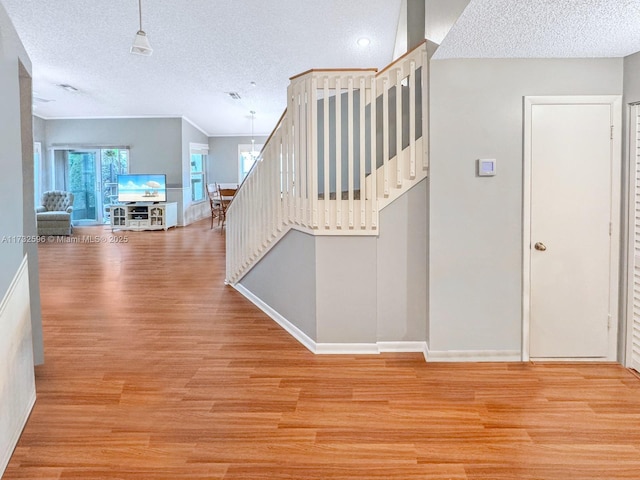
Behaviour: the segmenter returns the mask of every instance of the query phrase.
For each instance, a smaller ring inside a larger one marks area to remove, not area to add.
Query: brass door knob
[[[546,251],[547,247],[542,243],[541,242],[537,242],[536,244],[535,242],[534,248],[539,251]]]

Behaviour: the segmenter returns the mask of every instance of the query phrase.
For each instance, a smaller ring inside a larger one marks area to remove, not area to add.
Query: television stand
[[[110,209],[110,215],[112,231],[117,230],[129,230],[133,231],[154,230],[166,230],[169,228],[177,226],[177,202],[159,203],[140,202],[120,205],[112,205]]]

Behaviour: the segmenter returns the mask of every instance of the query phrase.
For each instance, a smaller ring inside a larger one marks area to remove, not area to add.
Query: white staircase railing
[[[293,228],[315,235],[377,235],[379,210],[427,175],[428,162],[427,125],[427,61],[426,45],[422,44],[378,73],[374,70],[311,70],[292,78],[288,90],[288,106],[228,209],[226,223],[227,283],[237,283],[289,229]]]

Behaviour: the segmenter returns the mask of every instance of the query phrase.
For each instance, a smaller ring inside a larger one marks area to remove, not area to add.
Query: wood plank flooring
[[[3,479],[239,480],[330,479],[336,480],[543,479],[640,479],[640,379],[617,364],[426,364],[420,354],[387,354],[376,356],[314,356],[230,287],[224,286],[224,237],[205,220],[189,227],[160,232],[115,232],[100,227],[75,229],[76,243],[46,243],[39,246],[46,364],[36,368],[38,400]],[[109,243],[89,242],[82,235],[97,236]],[[128,243],[110,243],[116,237]]]

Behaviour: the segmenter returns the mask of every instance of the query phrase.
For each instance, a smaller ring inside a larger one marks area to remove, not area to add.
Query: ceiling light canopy
[[[139,29],[137,32],[130,50],[130,53],[145,56],[149,56],[154,52],[150,45],[148,38],[145,32],[143,31],[142,26],[141,0],[138,0],[139,6]]]

